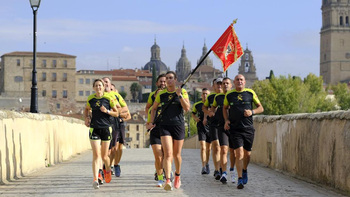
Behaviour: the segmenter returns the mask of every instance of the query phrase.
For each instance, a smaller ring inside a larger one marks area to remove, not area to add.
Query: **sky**
[[[160,58],[171,70],[175,70],[176,63],[181,56],[181,48],[185,47],[192,69],[196,67],[197,62],[201,56],[204,43],[210,48],[227,28],[234,19],[239,18],[234,27],[240,41],[244,49],[248,48],[252,51],[258,79],[265,79],[273,69],[275,76],[286,75],[305,77],[311,72],[319,77],[319,67],[321,16],[321,0],[296,0],[292,1],[272,0],[251,0],[247,1],[239,0],[133,0],[126,1],[116,0],[102,0],[98,1],[80,0],[42,0],[37,13],[37,52],[57,52],[76,56],[76,69],[106,70],[124,68],[140,68],[150,61],[151,54],[150,49],[154,43],[155,38],[160,50]],[[28,0],[11,0],[0,6],[0,55],[16,51],[33,51],[33,13]],[[228,69],[229,76],[234,77],[238,72],[239,60]],[[209,54],[216,68],[222,70],[222,65],[215,55]]]

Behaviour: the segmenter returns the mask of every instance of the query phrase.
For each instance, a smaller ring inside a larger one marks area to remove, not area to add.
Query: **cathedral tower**
[[[339,82],[350,82],[350,27],[349,23],[350,11],[350,0],[322,0],[322,23],[320,45],[320,74],[326,84],[335,84]]]
[[[186,55],[186,50],[183,44],[183,47],[181,51],[181,56],[179,60],[176,64],[176,73],[179,81],[183,82],[190,73],[191,71],[191,64],[188,59]]]
[[[241,58],[241,62],[239,66],[238,73],[244,75],[246,80],[246,87],[251,87],[256,80],[258,80],[258,78],[256,76],[256,69],[253,58],[252,53],[248,48],[248,45],[245,51],[244,50],[244,54]]]

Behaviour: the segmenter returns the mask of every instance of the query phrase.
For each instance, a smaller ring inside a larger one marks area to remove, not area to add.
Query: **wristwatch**
[[[180,98],[178,99],[182,99],[183,97],[181,93],[178,97]]]

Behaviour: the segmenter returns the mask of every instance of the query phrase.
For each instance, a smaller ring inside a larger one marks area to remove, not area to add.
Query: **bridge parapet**
[[[68,159],[72,156],[84,151],[90,149],[90,145],[88,137],[88,129],[82,120],[60,116],[44,114],[21,113],[10,111],[0,111],[0,183],[4,183],[41,169]]]
[[[282,171],[294,176],[336,188],[350,194],[350,111],[334,111],[330,112],[280,115],[268,116],[260,115],[254,116],[254,125],[256,129],[251,161],[268,167]],[[186,140],[184,144],[184,148],[199,148],[198,138],[195,136]]]

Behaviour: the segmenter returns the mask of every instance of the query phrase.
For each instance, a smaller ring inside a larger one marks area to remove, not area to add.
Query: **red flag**
[[[219,58],[223,65],[223,70],[224,72],[239,58],[244,54],[243,50],[236,34],[232,23],[221,36],[213,46],[211,49],[218,58]]]

